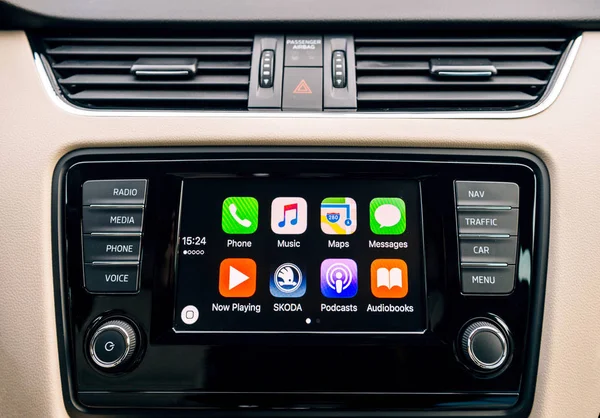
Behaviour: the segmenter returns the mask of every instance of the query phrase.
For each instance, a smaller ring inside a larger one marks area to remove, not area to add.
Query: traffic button
[[[467,209],[469,210],[458,209],[458,219],[459,233],[464,234],[494,234],[517,235],[518,225],[518,209],[506,210],[481,210]]]
[[[323,104],[323,72],[322,68],[284,68],[283,99],[283,110],[316,110],[321,111]]]

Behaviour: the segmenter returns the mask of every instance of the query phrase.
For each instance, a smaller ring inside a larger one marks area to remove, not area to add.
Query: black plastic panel
[[[160,149],[81,150],[69,154],[60,161],[55,172],[53,222],[57,319],[64,397],[71,414],[135,415],[143,411],[130,408],[173,408],[172,414],[200,416],[201,411],[206,416],[294,416],[329,417],[342,415],[359,417],[420,415],[427,416],[525,416],[531,408],[535,388],[544,298],[549,219],[549,181],[544,164],[532,154],[503,151],[464,151],[396,149],[272,148],[174,148]],[[419,180],[422,192],[427,298],[427,332],[422,335],[262,335],[240,336],[174,334],[173,330],[175,242],[181,178],[205,172],[249,174],[258,172],[287,177],[316,173],[354,175],[369,179],[390,178]],[[83,289],[81,247],[81,185],[87,180],[108,178],[149,179],[144,227],[140,290],[136,295],[91,295]],[[454,180],[471,180],[515,182],[520,189],[518,275],[514,291],[508,295],[473,296],[460,293],[454,190]],[[85,347],[90,327],[109,315],[125,315],[138,323],[146,347],[133,370],[116,376],[97,372],[90,364]],[[472,318],[495,318],[496,314],[507,324],[514,349],[511,363],[501,373],[485,376],[473,373],[459,362],[455,347],[458,331]],[[285,355],[297,359],[283,368],[276,360]],[[336,352],[334,363],[323,352]]]

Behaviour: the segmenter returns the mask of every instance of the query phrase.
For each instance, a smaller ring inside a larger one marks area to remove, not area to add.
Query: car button
[[[516,235],[518,227],[518,209],[506,210],[486,210],[464,209],[459,209],[457,214],[458,218],[459,234],[499,234]]]
[[[124,207],[120,208],[90,207],[83,207],[83,229],[84,233],[102,232],[125,232],[129,233],[142,231],[143,212],[143,208],[130,208]]]
[[[83,185],[83,206],[94,205],[119,205],[134,204],[143,205],[145,202],[147,181],[143,178],[138,180],[96,180],[86,181]]]
[[[121,236],[99,235],[84,235],[84,256],[85,262],[102,261],[139,261],[140,256],[141,238],[139,235],[135,236]]]
[[[466,294],[506,294],[511,293],[514,287],[515,271],[515,266],[507,266],[505,267],[463,267],[461,275],[462,288],[462,292]]]
[[[323,72],[322,68],[284,68],[283,99],[283,108],[287,110],[322,110],[323,100],[322,82]]]
[[[132,293],[138,290],[138,264],[85,264],[85,288],[92,293]]]
[[[511,238],[488,239],[466,238],[461,238],[460,242],[461,262],[484,263],[500,263],[515,264],[517,243],[517,237],[509,237]]]
[[[519,207],[519,187],[516,183],[498,182],[457,181],[455,182],[456,192],[456,200],[457,206],[492,206],[515,207]]]
[[[323,46],[322,37],[318,36],[294,36],[292,37],[286,37],[285,54],[285,67],[323,67]]]

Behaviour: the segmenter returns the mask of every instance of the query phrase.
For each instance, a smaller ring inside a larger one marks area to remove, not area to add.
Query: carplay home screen
[[[174,326],[177,332],[250,332],[373,333],[422,332],[426,321],[420,194],[418,181],[314,178],[280,179],[268,178],[206,178],[184,180],[180,218]]]

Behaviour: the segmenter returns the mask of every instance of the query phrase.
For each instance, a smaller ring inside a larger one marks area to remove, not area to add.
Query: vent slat
[[[168,86],[221,85],[244,86],[249,84],[249,77],[244,75],[199,75],[191,79],[185,79],[181,80],[175,79],[154,79],[150,80],[142,79],[138,79],[132,75],[75,75],[63,79],[59,79],[59,83],[65,85],[102,86],[102,85],[111,86],[134,86],[140,88],[156,86]]]
[[[542,97],[568,44],[568,39],[564,37],[544,36],[515,38],[511,37],[487,37],[478,38],[428,37],[387,38],[377,37],[355,38],[358,111],[382,110],[387,111],[443,111],[516,110],[532,105]],[[435,59],[443,59],[449,70],[437,76],[430,73],[431,62]],[[484,76],[475,72],[459,74],[468,65],[477,67],[478,63],[492,69]],[[457,71],[451,71],[454,65]]]
[[[39,40],[65,99],[71,101],[79,106],[97,109],[157,109],[248,110],[248,103],[253,37],[222,38],[218,37],[165,38],[53,37]],[[193,58],[196,63],[196,73],[181,78],[171,77],[167,74],[139,76],[130,73],[134,64],[144,58],[173,58],[173,62],[178,62],[182,58]]]
[[[138,44],[160,43],[175,44],[233,44],[231,43],[240,44],[244,43],[253,44],[253,38],[249,37],[233,38],[115,38],[75,37],[71,38],[67,37],[51,37],[43,39],[48,43],[76,43],[89,44],[93,43],[116,44],[129,44],[133,43]]]
[[[143,57],[166,56],[188,57],[189,56],[247,56],[251,55],[251,47],[241,46],[136,46],[100,46],[92,45],[88,46],[70,45],[66,45],[48,49],[47,53],[52,56],[71,56],[75,55],[84,56],[132,56]]]
[[[563,37],[551,37],[529,38],[505,38],[501,37],[495,38],[412,38],[364,38],[357,37],[354,44],[440,44],[504,44],[508,43],[515,44],[522,44],[559,43],[564,43],[567,39]]]
[[[135,61],[131,60],[111,61],[98,61],[76,60],[68,60],[53,64],[53,68],[61,70],[129,70]]]
[[[205,102],[222,101],[244,101],[248,100],[248,93],[241,91],[146,91],[132,90],[134,91],[112,90],[85,90],[80,92],[68,95],[71,99],[91,102],[104,101],[163,101],[201,101]]]
[[[521,92],[495,91],[483,91],[467,92],[463,91],[449,92],[432,92],[428,91],[412,92],[399,92],[384,91],[380,92],[358,92],[358,101],[396,102],[394,101],[409,102],[485,102],[489,101],[506,102],[525,102],[535,100],[537,96],[532,95]]]
[[[356,67],[358,71],[429,71],[429,61],[389,61],[367,60],[362,60],[358,62]],[[499,70],[516,71],[548,71],[554,69],[555,65],[542,61],[496,61],[492,60],[492,64]]]
[[[357,85],[406,86],[432,86],[436,87],[443,86],[468,86],[479,87],[502,86],[542,86],[547,84],[547,80],[541,80],[533,77],[523,76],[497,76],[492,78],[479,80],[467,79],[437,79],[426,76],[361,76],[357,78]]]
[[[523,57],[538,57],[542,56],[549,57],[560,55],[560,51],[544,47],[509,47],[501,46],[483,47],[479,46],[475,47],[462,46],[450,47],[422,46],[424,47],[401,47],[391,46],[389,47],[360,47],[356,49],[356,56],[417,56],[440,57],[479,57],[483,56],[488,57],[508,56]]]

